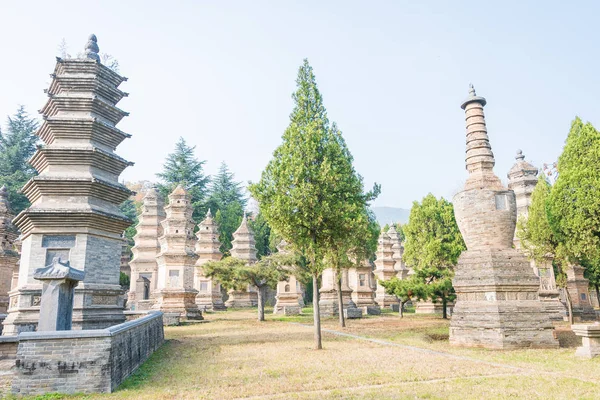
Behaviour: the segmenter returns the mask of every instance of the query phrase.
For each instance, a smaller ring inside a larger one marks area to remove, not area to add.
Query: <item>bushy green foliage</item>
[[[130,277],[126,274],[124,272],[120,272],[119,284],[123,289],[128,290],[130,286]]]
[[[217,210],[223,210],[230,204],[237,202],[242,206],[242,210],[246,206],[247,200],[243,193],[241,182],[235,181],[235,175],[231,172],[230,172],[226,163],[222,162],[220,166],[219,171],[216,175],[212,177],[210,187],[207,203],[213,214],[216,214]]]
[[[527,218],[519,218],[517,225],[517,236],[520,240],[522,248],[527,252],[528,256],[537,262],[542,263],[546,261],[548,256],[554,256],[558,243],[549,222],[548,213],[548,202],[551,190],[551,187],[544,174],[540,174],[538,181],[531,197],[531,204],[529,208]]]
[[[28,180],[37,173],[31,166],[28,161],[34,153],[36,149],[37,137],[34,133],[38,127],[38,121],[30,117],[25,110],[24,106],[20,106],[12,117],[8,117],[6,132],[0,132],[0,186],[5,185],[8,190],[8,198],[11,208],[14,213],[18,213],[29,206],[29,200],[22,194],[18,192]]]
[[[249,226],[253,233],[256,242],[255,246],[257,250],[257,257],[260,259],[273,253],[276,252],[276,247],[271,246],[273,245],[271,238],[272,232],[270,227],[264,217],[262,213],[259,212],[255,218],[249,220]]]
[[[415,201],[412,207],[408,224],[404,225],[403,230],[406,237],[403,260],[415,272],[406,280],[392,279],[387,282],[379,282],[385,287],[387,292],[395,295],[403,301],[410,299],[439,301],[443,303],[443,315],[446,319],[446,302],[454,300],[456,296],[452,286],[453,268],[456,264],[460,255],[466,248],[455,219],[453,205],[445,199],[437,199],[430,193],[419,203]]]
[[[559,243],[557,250],[557,257],[565,258],[572,262],[585,262],[593,264],[600,264],[600,197],[598,193],[600,186],[600,133],[589,122],[585,124],[577,117],[573,122],[563,151],[558,161],[558,177],[552,188],[548,205],[548,213],[550,225]]]
[[[274,255],[264,257],[256,263],[249,265],[244,261],[233,257],[226,257],[219,261],[212,261],[208,262],[202,266],[204,273],[207,277],[213,277],[217,279],[226,290],[246,290],[247,285],[253,285],[257,287],[259,291],[259,310],[258,319],[264,322],[264,310],[266,290],[269,287],[274,289],[279,281],[287,279],[291,271],[289,266],[295,265],[296,261],[294,256],[283,254],[272,254]]]
[[[155,175],[163,181],[157,185],[159,190],[165,199],[168,199],[168,195],[180,184],[186,189],[191,197],[192,205],[194,209],[193,217],[194,221],[199,222],[205,217],[207,211],[205,202],[208,190],[208,186],[210,178],[204,174],[203,167],[206,161],[198,161],[195,155],[195,147],[188,146],[185,140],[181,136],[176,144],[175,151],[168,155],[163,167],[163,171]]]

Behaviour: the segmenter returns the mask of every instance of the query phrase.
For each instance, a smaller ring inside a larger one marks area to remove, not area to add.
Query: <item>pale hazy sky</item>
[[[32,114],[43,106],[60,41],[65,38],[73,55],[82,50],[89,34],[96,33],[100,49],[118,58],[121,73],[130,79],[120,87],[131,95],[118,105],[131,113],[118,127],[134,136],[117,149],[118,154],[136,163],[121,176],[126,180],[152,179],[180,135],[197,147],[198,158],[207,160],[206,171],[212,175],[224,159],[240,181],[258,180],[288,123],[298,66],[306,56],[314,69],[330,120],[338,122],[367,186],[376,181],[382,185],[382,194],[374,205],[406,207],[429,192],[450,198],[467,178],[464,168],[464,115],[460,107],[472,81],[478,94],[487,98],[486,116],[489,134],[497,164],[495,171],[503,180],[513,163],[516,149],[522,148],[527,160],[537,165],[557,159],[575,114],[600,128],[600,31],[598,24],[600,1],[504,1],[500,2],[440,1],[103,1],[1,1],[0,6],[0,113],[3,122],[22,103]]]

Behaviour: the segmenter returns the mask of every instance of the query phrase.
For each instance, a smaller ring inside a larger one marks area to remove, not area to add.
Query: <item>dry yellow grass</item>
[[[358,339],[324,334],[324,351],[312,351],[312,328],[270,316],[268,321],[261,323],[255,321],[255,311],[247,310],[206,315],[206,323],[166,328],[167,343],[135,374],[114,394],[81,396],[87,399],[228,399],[244,398],[265,399],[308,399],[499,398],[598,398],[600,394],[600,360],[582,361],[574,358],[574,349],[517,351],[505,352],[448,348],[447,321],[425,316],[408,316],[402,320],[394,315],[350,321],[346,332],[389,341],[391,345],[380,344]],[[324,328],[338,330],[336,320],[324,320]],[[398,346],[394,344],[434,350],[430,352]],[[289,320],[309,323],[308,317]]]

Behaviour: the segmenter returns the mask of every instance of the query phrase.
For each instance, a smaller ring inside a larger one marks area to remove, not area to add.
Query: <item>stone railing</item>
[[[36,395],[50,392],[75,393],[111,392],[140,366],[164,341],[162,313],[155,312],[141,318],[104,329],[92,330],[33,332],[25,332],[18,335],[19,343],[16,358],[16,370],[12,387],[13,394],[23,395]]]

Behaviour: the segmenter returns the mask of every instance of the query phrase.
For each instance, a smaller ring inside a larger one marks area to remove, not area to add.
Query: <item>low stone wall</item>
[[[164,341],[162,313],[156,312],[138,319],[104,329],[92,330],[37,332],[25,332],[18,335],[19,343],[17,351],[15,376],[13,380],[12,390],[14,394],[27,395],[36,395],[50,392],[75,393],[111,392],[140,366]]]
[[[18,343],[18,337],[14,336],[0,336],[0,360],[7,359],[12,359],[16,358]]]

